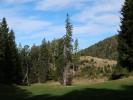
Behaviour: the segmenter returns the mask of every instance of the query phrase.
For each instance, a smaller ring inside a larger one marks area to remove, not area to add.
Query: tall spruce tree
[[[39,74],[38,70],[39,72],[39,48],[40,50],[39,46],[33,45],[31,48],[30,55],[31,61],[31,65],[30,78],[30,82],[33,83],[39,82],[39,77],[38,72]]]
[[[70,71],[70,67],[72,63],[72,52],[73,48],[72,43],[72,25],[70,21],[69,15],[67,13],[66,24],[66,28],[65,26],[66,30],[66,34],[64,38],[64,52],[63,50],[64,56],[64,64],[65,62],[63,70],[64,71],[63,74],[63,85],[70,85],[71,83],[71,82],[70,78],[71,80],[70,76],[71,78]]]
[[[133,69],[133,0],[125,0],[124,6],[123,7],[121,11],[122,16],[121,21],[120,31],[118,37],[118,53],[119,51],[118,63],[120,66],[125,67],[130,71],[132,71]]]
[[[77,38],[74,42],[73,55],[73,60],[74,66],[73,70],[76,70],[79,64],[79,59],[78,48],[79,44],[78,46],[78,40]]]
[[[21,76],[20,72],[21,72],[19,68],[19,62],[18,53],[15,41],[15,38],[13,30],[12,29],[9,33],[9,29],[5,18],[3,18],[0,26],[0,65],[1,69],[0,70],[0,77],[1,81],[0,82],[3,83],[9,84],[12,83],[19,83],[21,79],[20,78],[20,74]]]
[[[4,42],[5,40],[2,27],[3,27],[2,23],[3,24],[1,21],[0,26],[0,83],[3,83],[4,82],[5,72],[4,74],[5,62],[5,43]]]
[[[78,45],[79,47],[78,40],[77,38],[74,42],[74,54],[77,54],[78,52],[78,47],[79,49]]]
[[[48,73],[49,61],[49,54],[47,46],[47,43],[45,39],[42,41],[42,43],[40,47],[40,51],[39,60],[40,65],[38,66],[40,67],[39,70],[39,82],[43,83],[46,82]]]
[[[64,52],[64,45],[63,41],[64,43],[64,38],[62,38],[58,40],[57,43],[58,43],[57,48],[55,52],[56,56],[55,54],[55,63],[56,69],[58,80],[62,85],[64,84],[63,81],[63,74],[65,65]]]
[[[54,39],[51,43],[50,42],[48,49],[49,47],[49,57],[50,57],[49,61],[50,67],[49,65],[48,76],[48,80],[57,80],[56,68],[56,64],[57,54],[58,54],[57,49],[58,44],[57,41],[59,41]]]
[[[21,70],[19,58],[18,51],[15,41],[15,37],[14,32],[12,29],[8,34],[7,43],[7,48],[8,48],[7,52],[7,56],[8,60],[5,62],[8,62],[8,65],[7,65],[10,70],[8,70],[8,76],[9,74],[8,79],[10,77],[11,80],[9,80],[13,83],[20,83],[21,81],[21,77],[22,79],[21,74]]]
[[[3,73],[1,73],[3,78],[2,81],[2,83],[7,83],[11,80],[9,79],[8,81],[8,76],[7,72],[8,74],[8,69],[9,69],[7,61],[8,59],[8,45],[7,47],[8,41],[8,34],[9,30],[6,20],[6,18],[3,18],[1,24],[1,30],[0,28],[1,32],[1,40],[2,38],[1,43],[1,48],[0,46],[1,50],[4,50],[2,54],[1,53],[2,57],[2,67],[1,65],[2,69],[1,68],[2,72]]]

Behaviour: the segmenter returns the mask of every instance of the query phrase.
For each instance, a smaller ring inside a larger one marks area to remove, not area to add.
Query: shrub
[[[123,67],[116,66],[116,67],[113,72],[110,78],[112,80],[121,79],[119,78],[128,77],[129,76],[129,72],[128,72],[127,68],[123,68]]]
[[[51,67],[50,69],[49,67],[47,79],[49,80],[53,80],[57,81],[57,77],[56,70],[55,69]]]
[[[90,62],[94,62],[94,61],[93,57],[90,61]]]

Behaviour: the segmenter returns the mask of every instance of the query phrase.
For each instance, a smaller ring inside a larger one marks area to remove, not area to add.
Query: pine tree
[[[49,45],[49,49],[48,47],[49,51],[49,55],[50,59],[49,64],[50,64],[48,72],[48,80],[57,80],[58,78],[57,79],[56,69],[57,67],[56,66],[56,62],[58,51],[57,53],[58,40],[56,40],[54,39]]]
[[[9,29],[5,18],[4,17],[0,26],[0,39],[1,37],[0,42],[0,64],[1,68],[0,71],[1,75],[0,73],[1,82],[4,83],[8,84],[13,83],[19,83],[21,79],[21,73],[20,69],[22,68],[19,68],[19,62],[18,53],[15,41],[15,38],[13,30],[12,29],[9,33]]]
[[[42,41],[41,47],[40,45],[40,50],[39,61],[40,65],[38,66],[40,67],[39,70],[39,81],[42,83],[46,82],[48,73],[49,61],[49,54],[47,46],[47,43],[45,39]]]
[[[58,80],[61,84],[61,85],[65,84],[63,82],[63,74],[65,65],[64,52],[64,45],[63,41],[64,43],[64,38],[62,38],[58,40],[57,43],[57,45],[58,43],[57,48],[55,52],[56,56],[55,54],[55,61],[56,71],[58,79]]]
[[[63,85],[70,85],[71,83],[71,76],[70,69],[72,62],[72,48],[73,50],[72,41],[72,25],[70,21],[69,15],[67,13],[66,26],[66,34],[64,38],[64,51],[63,49],[64,56],[64,64],[65,62],[63,70],[64,71],[63,74]]]
[[[8,51],[7,49],[8,52],[7,57],[8,55],[7,59],[8,57],[8,61],[5,61],[9,63],[8,64],[9,69],[10,69],[8,74],[10,78],[12,83],[20,83],[22,78],[21,75],[21,70],[19,58],[18,51],[15,41],[15,37],[14,32],[12,29],[8,34],[8,42],[7,40],[8,45],[7,43]]]
[[[74,42],[74,54],[77,54],[78,52],[78,47],[79,49],[78,45],[79,47],[78,40],[77,38]]]
[[[121,21],[120,31],[118,37],[118,49],[119,53],[118,64],[123,67],[125,67],[130,71],[132,71],[133,69],[133,0],[125,0],[125,3],[121,11],[122,16]]]
[[[78,44],[78,39],[76,39],[74,43],[73,58],[73,62],[74,64],[73,68],[73,72],[77,70],[79,64],[79,60],[78,47],[79,49]]]
[[[5,41],[4,35],[2,29],[2,23],[0,23],[0,83],[3,83],[4,82],[5,72],[4,74],[5,62],[5,45],[4,41]]]
[[[40,47],[35,45],[34,44],[31,48],[30,55],[31,61],[31,65],[30,78],[30,82],[33,83],[39,82],[39,78],[38,80],[39,74],[38,76],[39,71],[38,73],[39,69],[38,70],[39,66],[39,54],[40,50],[39,52]]]
[[[0,30],[2,32],[0,33],[1,35],[0,39],[1,38],[0,42],[1,40],[1,48],[0,46],[1,50],[1,65],[2,69],[1,67],[2,74],[1,72],[2,76],[2,83],[8,83],[9,79],[8,81],[8,73],[7,75],[8,71],[7,73],[8,69],[8,62],[7,64],[8,56],[7,58],[8,52],[8,47],[7,46],[8,42],[7,44],[8,40],[7,42],[9,29],[5,18],[2,19]]]

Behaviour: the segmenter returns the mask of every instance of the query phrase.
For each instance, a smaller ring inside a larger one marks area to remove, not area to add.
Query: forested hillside
[[[101,58],[110,59],[116,60],[118,55],[117,48],[118,44],[117,39],[117,35],[115,35],[115,36],[108,38],[93,45],[85,49],[80,51],[79,53],[83,56],[90,56],[97,57]]]

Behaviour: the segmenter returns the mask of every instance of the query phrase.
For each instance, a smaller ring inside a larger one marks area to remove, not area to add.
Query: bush
[[[48,73],[47,80],[53,80],[57,81],[57,77],[56,70],[52,68],[49,68]]]
[[[133,76],[133,71],[128,74],[131,76]]]
[[[119,78],[128,77],[129,76],[129,72],[128,72],[127,68],[123,68],[118,66],[117,68],[117,65],[113,72],[110,78],[112,80],[121,79]]]
[[[81,74],[86,77],[89,78],[95,77],[94,76],[95,72],[95,68],[96,67],[87,65],[81,69]]]

